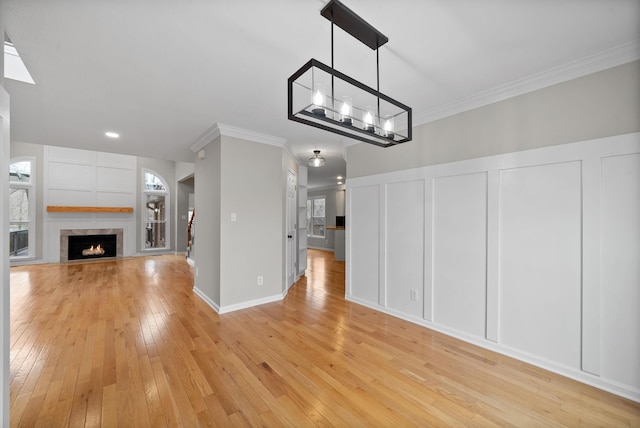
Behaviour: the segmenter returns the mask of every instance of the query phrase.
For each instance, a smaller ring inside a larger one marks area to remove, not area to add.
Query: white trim
[[[536,366],[569,378],[640,403],[640,390],[617,382],[601,378],[601,377],[550,361],[485,339],[467,334],[423,319],[412,317],[406,314],[378,305],[346,295],[346,300],[427,328],[463,341]]]
[[[284,147],[286,143],[286,139],[256,132],[218,123],[218,125],[221,135],[233,137],[255,142],[270,145],[281,147]]]
[[[284,149],[286,153],[287,153],[295,160],[297,164],[304,164],[304,161],[297,154],[294,149],[289,143],[290,142],[286,142],[284,145]]]
[[[207,304],[217,313],[220,314],[220,307],[203,292],[197,287],[195,285],[193,288],[194,293],[197,295]]]
[[[169,189],[168,182],[162,175],[151,169],[143,167],[141,170],[141,178],[142,188],[140,204],[141,204],[140,220],[141,220],[139,233],[141,233],[141,239],[139,251],[143,254],[147,254],[150,252],[167,251],[171,252],[171,236],[170,231],[171,225],[170,220],[171,194]],[[161,222],[156,220],[155,224],[159,224],[164,223],[165,227],[164,235],[165,243],[164,247],[154,247],[146,248],[146,223],[153,223],[147,220],[147,196],[154,195],[164,196],[165,200],[165,220]],[[148,173],[159,178],[164,187],[164,190],[146,189],[146,174]]]
[[[283,300],[286,294],[286,291],[283,293],[265,297],[263,298],[255,299],[221,307],[219,309],[218,313],[223,314],[235,311],[249,308],[260,305],[274,302]]]
[[[495,287],[500,287],[499,271],[498,267],[500,246],[495,240],[499,238],[499,228],[496,217],[499,194],[492,194],[498,187],[488,188],[488,207],[495,215],[489,219],[487,230],[493,230],[493,237],[487,237],[487,287],[493,287],[493,294],[486,299],[487,310],[485,314],[486,329],[485,336],[474,335],[434,322],[427,311],[432,310],[436,303],[425,298],[423,319],[410,314],[389,308],[371,298],[365,301],[353,294],[354,275],[348,263],[347,267],[346,288],[346,299],[477,345],[532,364],[635,401],[640,402],[640,386],[636,383],[623,384],[620,377],[610,378],[601,362],[602,357],[616,351],[601,348],[603,336],[599,328],[601,296],[600,270],[591,266],[595,260],[600,263],[599,253],[601,249],[596,239],[600,236],[599,205],[599,176],[592,173],[599,168],[602,158],[614,156],[640,153],[640,132],[626,134],[516,152],[354,178],[348,181],[348,191],[371,186],[385,186],[394,183],[416,180],[431,180],[438,178],[485,172],[489,172],[490,182],[497,183],[499,171],[505,170],[578,161],[582,163],[582,240],[581,297],[580,364],[574,367],[550,360],[546,354],[535,355],[529,350],[520,350],[501,342],[500,293],[495,293]],[[433,278],[425,271],[423,293],[432,295]],[[427,251],[434,241],[425,227],[425,254],[433,256],[433,250]],[[348,255],[356,250],[348,232]],[[425,204],[433,199],[425,192]],[[382,267],[386,261],[383,257],[378,263]],[[432,224],[431,219],[426,218],[425,225]],[[381,217],[386,206],[381,205]],[[355,220],[347,213],[349,222]],[[370,290],[378,285],[368,284]],[[585,320],[594,320],[586,325]],[[352,207],[349,200],[347,207]]]
[[[220,136],[228,136],[255,142],[279,147],[287,149],[287,140],[283,138],[248,130],[243,129],[219,123],[216,123],[198,138],[196,142],[190,147],[192,152],[196,153]],[[289,151],[294,154],[290,148],[289,146]]]
[[[10,422],[9,414],[10,408],[10,321],[9,262],[9,248],[6,244],[9,237],[9,209],[8,205],[9,193],[9,176],[3,173],[0,179],[0,226],[2,230],[0,234],[3,247],[0,251],[0,370],[0,426],[9,426]],[[0,84],[0,170],[8,172],[10,155],[10,98],[4,87]]]
[[[18,156],[10,159],[9,166],[15,163],[26,162],[30,162],[30,177],[29,182],[19,182],[9,181],[9,189],[26,189],[28,193],[29,226],[28,231],[28,253],[24,256],[10,256],[10,263],[23,261],[27,261],[36,259],[36,232],[37,228],[36,217],[37,184],[36,157],[32,156]],[[9,215],[9,223],[11,223],[11,212]]]
[[[221,135],[220,131],[217,124],[214,125],[204,132],[190,148],[192,152],[196,153],[203,149],[207,145],[213,141]]]
[[[243,309],[247,309],[256,306],[283,300],[287,293],[285,290],[283,293],[261,298],[247,301],[222,307],[221,307],[212,300],[203,292],[199,288],[194,286],[192,291],[197,295],[215,311],[220,315]]]
[[[634,40],[604,51],[525,77],[475,94],[470,96],[449,102],[415,114],[412,121],[414,127],[470,110],[514,97],[537,90],[621,65],[640,59],[640,40]]]

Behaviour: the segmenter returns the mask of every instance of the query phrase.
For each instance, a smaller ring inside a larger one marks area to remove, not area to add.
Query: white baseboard
[[[222,314],[231,312],[256,306],[277,301],[281,301],[284,297],[285,293],[269,296],[262,298],[238,303],[221,307],[219,313]]]
[[[206,303],[219,314],[223,314],[239,310],[245,309],[264,304],[282,300],[286,294],[286,292],[284,293],[253,300],[238,303],[221,307],[212,300],[196,287],[194,285],[193,291]]]
[[[216,313],[220,313],[220,307],[197,287],[194,286],[193,289],[194,293],[199,296],[202,300],[210,306]]]
[[[351,296],[345,296],[346,300],[421,326],[460,340],[530,364],[577,381],[640,403],[640,390],[570,367],[561,365],[489,340],[469,335],[459,331],[419,318],[412,317],[376,304],[355,298]]]

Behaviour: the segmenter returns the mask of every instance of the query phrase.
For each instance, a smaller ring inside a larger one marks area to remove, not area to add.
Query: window
[[[164,180],[159,175],[152,171],[144,170],[143,197],[143,222],[146,226],[143,231],[144,248],[149,250],[156,249],[168,248],[169,244],[167,238],[167,212],[169,197],[169,192]]]
[[[307,201],[307,235],[311,237],[325,237],[325,198],[324,195],[318,196],[310,197]]]
[[[9,171],[10,178],[9,203],[9,250],[11,259],[30,258],[35,256],[35,216],[34,159],[30,158],[19,158],[11,160]]]

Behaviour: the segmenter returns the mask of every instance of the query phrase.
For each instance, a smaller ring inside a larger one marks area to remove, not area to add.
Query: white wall
[[[347,177],[351,178],[442,163],[544,147],[640,131],[640,60],[626,64],[478,108],[414,127],[413,140],[384,150],[368,144],[358,144],[348,147]]]
[[[8,207],[9,193],[10,122],[9,105],[9,95],[0,85],[0,202],[0,237],[3,244],[0,250],[0,371],[0,426],[9,427],[9,385],[10,373],[9,369],[10,355],[9,327],[10,321],[9,266],[9,246],[5,244],[9,242],[9,211]],[[0,15],[0,34],[4,34],[2,22],[2,12]],[[3,60],[0,60],[0,70],[3,70]],[[0,84],[3,84],[3,76],[0,76]],[[0,3],[0,12],[2,7]]]
[[[219,313],[223,313],[272,301],[282,299],[285,289],[285,268],[284,263],[285,245],[284,216],[286,175],[282,175],[289,163],[284,157],[282,147],[218,133],[213,140],[197,147],[198,157],[195,164],[195,264],[196,273],[194,291]],[[254,138],[257,134],[235,130],[234,134]],[[263,284],[258,284],[257,277],[263,277]]]
[[[347,295],[348,299],[538,365],[640,402],[640,132],[619,136],[350,179],[347,188]]]
[[[43,203],[44,207],[51,206],[87,206],[134,207],[134,213],[44,213],[44,234],[45,238],[44,257],[46,262],[60,262],[60,230],[84,228],[89,229],[122,228],[124,232],[123,255],[130,256],[136,253],[136,218],[140,212],[137,202],[137,178],[136,157],[123,155],[51,146],[44,146],[44,188]]]
[[[283,295],[284,271],[285,231],[283,225],[285,201],[283,189],[285,189],[286,174],[283,178],[283,150],[279,147],[222,135],[222,160],[221,171],[222,183],[220,212],[221,278],[221,311],[231,310],[250,303],[255,304],[280,299]],[[262,276],[264,283],[258,286],[257,276]],[[235,221],[230,217],[235,213]]]
[[[202,156],[198,156],[195,161],[195,214],[193,232],[194,258],[195,262],[194,291],[218,312],[220,312],[221,300],[220,266],[221,250],[220,244],[221,222],[221,137],[219,137],[200,150]]]

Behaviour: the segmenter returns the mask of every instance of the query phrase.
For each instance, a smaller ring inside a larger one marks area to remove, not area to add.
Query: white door
[[[296,174],[288,170],[287,185],[287,199],[286,222],[286,253],[287,285],[287,289],[292,285],[295,280],[296,274],[296,221],[297,217],[296,208]]]

